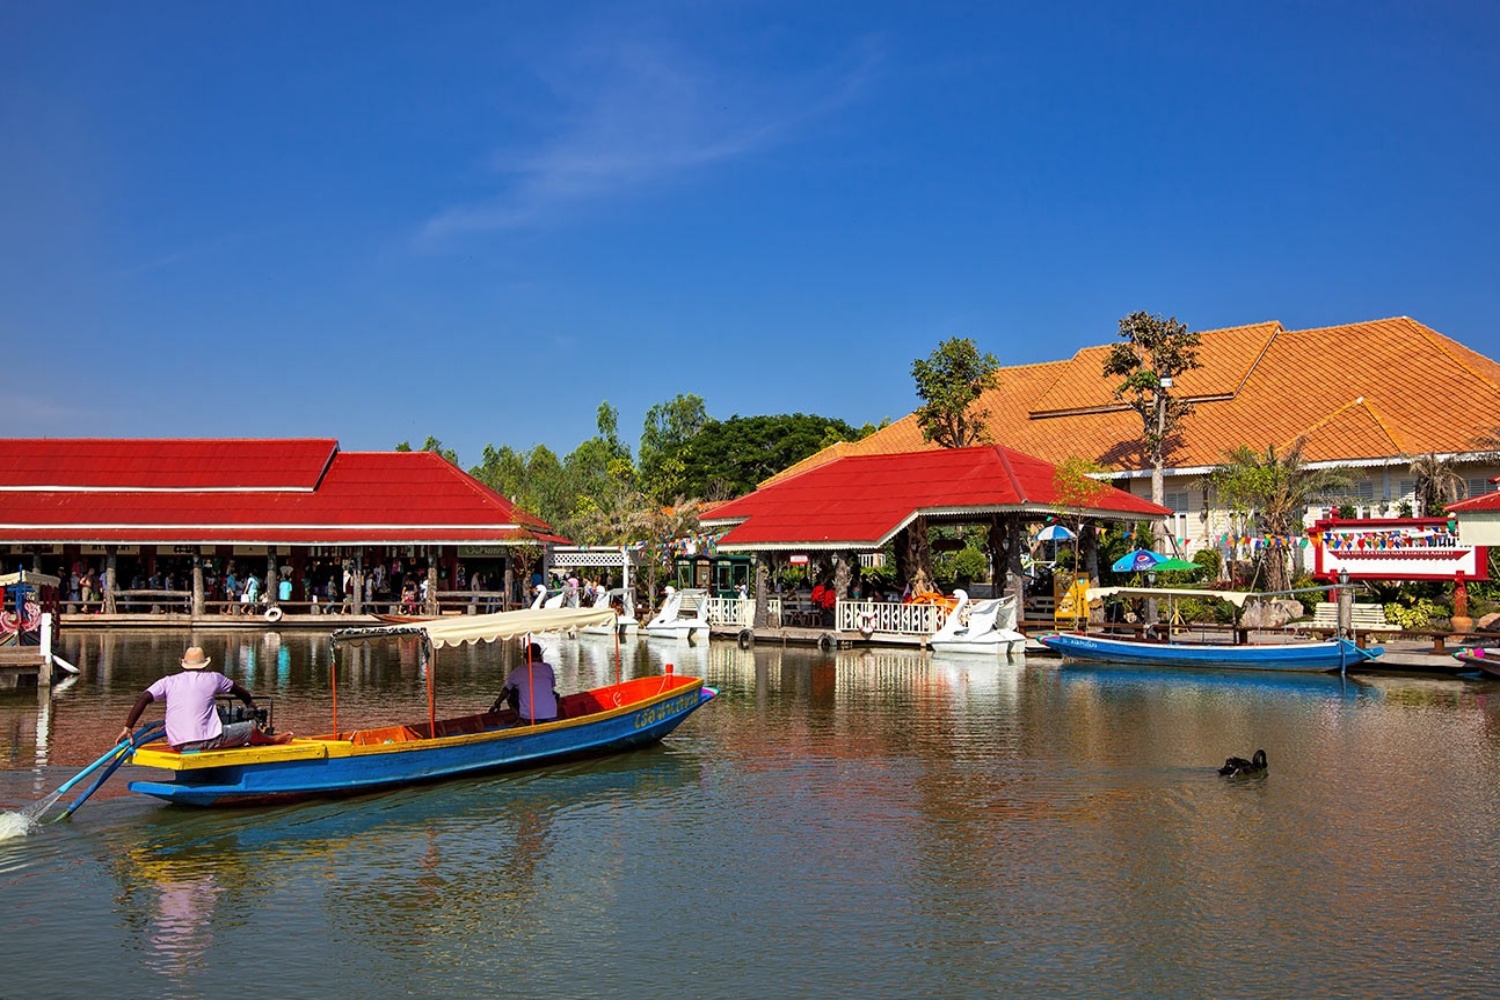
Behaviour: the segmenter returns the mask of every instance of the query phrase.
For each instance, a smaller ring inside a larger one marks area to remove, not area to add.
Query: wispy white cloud
[[[567,109],[551,129],[551,137],[531,149],[501,148],[489,164],[500,180],[500,189],[490,198],[447,208],[425,221],[420,235],[427,245],[466,233],[520,229],[554,222],[561,216],[690,176],[718,164],[753,155],[794,140],[813,122],[854,101],[866,89],[879,61],[878,47],[869,42],[839,64],[792,73],[742,73],[689,56],[661,42],[636,40],[579,48],[552,74],[552,90]]]

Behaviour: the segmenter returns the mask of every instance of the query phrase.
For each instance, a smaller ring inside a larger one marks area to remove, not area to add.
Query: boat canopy
[[[1251,592],[1172,588],[1155,588],[1122,586],[1088,588],[1087,598],[1090,602],[1118,595],[1133,597],[1155,598],[1159,597],[1200,599],[1209,598],[1227,601],[1241,609],[1247,600],[1281,597],[1306,592],[1322,592],[1339,588],[1331,585],[1272,592]]]
[[[380,626],[341,629],[332,633],[331,640],[336,643],[355,643],[399,636],[422,635],[436,648],[519,638],[532,633],[565,631],[591,625],[613,625],[617,613],[610,607],[588,607],[584,608],[528,609],[487,614],[449,616],[430,620]]]
[[[8,587],[20,584],[29,584],[37,586],[45,586],[58,587],[61,582],[58,577],[26,570],[22,570],[15,573],[0,575],[0,587]]]

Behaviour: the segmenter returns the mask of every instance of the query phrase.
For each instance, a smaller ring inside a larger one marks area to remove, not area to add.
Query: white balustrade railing
[[[868,627],[871,632],[914,635],[929,635],[939,629],[947,614],[947,608],[933,604],[911,604],[865,601],[837,601],[834,624],[839,631],[863,631]]]
[[[753,625],[755,613],[756,603],[753,599],[727,598],[708,598],[707,602],[707,618],[712,626],[731,626],[748,627]],[[768,598],[769,620],[773,626],[779,624],[782,610],[780,598]]]

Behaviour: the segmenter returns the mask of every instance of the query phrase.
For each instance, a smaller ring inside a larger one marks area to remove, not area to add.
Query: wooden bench
[[[1377,604],[1356,602],[1352,604],[1351,625],[1355,632],[1370,631],[1380,631],[1397,632],[1401,631],[1401,626],[1387,623],[1383,607]],[[1313,618],[1309,622],[1299,623],[1309,628],[1335,630],[1339,627],[1338,616],[1338,606],[1336,602],[1317,602]]]

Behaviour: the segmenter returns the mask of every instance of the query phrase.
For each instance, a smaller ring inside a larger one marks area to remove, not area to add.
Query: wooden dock
[[[51,685],[52,666],[39,646],[8,645],[0,648],[0,690],[13,690],[24,687]]]

